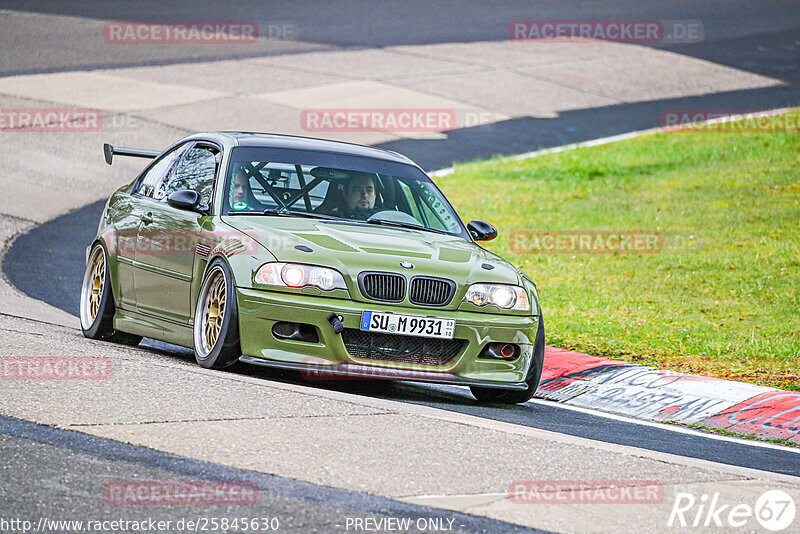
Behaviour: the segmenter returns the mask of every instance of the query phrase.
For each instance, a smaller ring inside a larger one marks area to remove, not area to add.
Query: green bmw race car
[[[416,164],[400,154],[359,145],[293,136],[219,131],[189,136],[162,152],[104,146],[106,161],[111,164],[116,154],[154,159],[137,178],[114,193],[106,203],[95,239],[87,251],[87,265],[81,292],[80,319],[85,337],[137,345],[143,336],[191,348],[200,366],[223,369],[240,362],[301,371],[304,376],[325,379],[368,378],[432,382],[469,386],[476,398],[484,402],[521,403],[532,398],[541,377],[544,349],[544,327],[535,283],[521,270],[475,243],[495,238],[496,228],[482,220],[464,224],[440,190]]]

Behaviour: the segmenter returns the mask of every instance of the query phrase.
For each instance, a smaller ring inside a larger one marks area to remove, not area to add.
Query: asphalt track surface
[[[514,19],[583,18],[701,19],[707,39],[695,44],[659,46],[671,51],[783,80],[784,86],[565,112],[552,119],[518,119],[449,133],[446,140],[402,140],[381,146],[405,153],[428,169],[497,154],[511,154],[657,126],[652,121],[665,106],[675,109],[766,109],[798,104],[800,97],[800,10],[785,2],[694,2],[687,10],[685,2],[620,2],[613,6],[580,2],[504,2],[498,5],[463,2],[352,2],[320,9],[310,2],[227,3],[183,2],[27,2],[10,0],[1,7],[59,17],[57,30],[47,34],[3,32],[0,36],[0,75],[200,61],[246,56],[229,49],[209,56],[208,51],[177,47],[161,47],[113,57],[91,48],[95,42],[76,33],[76,17],[119,20],[254,19],[263,24],[288,21],[298,26],[300,40],[326,45],[361,47],[508,39],[508,23]],[[0,457],[15,459],[15,470],[5,470],[20,495],[37,495],[37,499],[22,499],[0,489],[0,503],[32,518],[45,512],[64,517],[104,517],[112,512],[96,499],[83,499],[103,472],[126,473],[126,478],[160,479],[252,480],[269,499],[268,513],[291,519],[287,530],[326,531],[336,527],[335,519],[347,515],[434,516],[437,510],[188,459],[8,418],[0,418]],[[568,410],[553,404],[532,403],[515,407],[479,406],[465,389],[405,383],[342,383],[324,386],[355,394],[378,396],[613,443],[800,476],[800,456],[795,453],[685,434]],[[96,203],[42,225],[17,239],[6,255],[1,269],[11,282],[25,293],[77,316],[79,285],[84,267],[84,250],[93,237],[103,203]],[[448,511],[462,521],[462,531],[528,532],[522,527]],[[257,368],[241,371],[270,380],[300,381],[290,374]],[[84,470],[69,469],[69,488],[43,484],[76,463]],[[184,349],[150,343],[179,358],[189,357]],[[291,42],[282,50],[273,48],[264,54],[293,53]]]
[[[15,517],[37,522],[40,517],[59,520],[118,519],[134,521],[149,517],[156,521],[218,517],[278,518],[281,532],[328,532],[345,530],[347,517],[410,518],[414,521],[445,517],[452,520],[453,532],[475,533],[488,532],[533,533],[543,531],[483,517],[425,507],[356,492],[352,492],[186,458],[76,432],[60,430],[18,419],[0,416],[0,457],[15,460],[14,469],[8,469],[4,475],[4,489],[0,489],[0,511],[14,510]],[[102,499],[105,483],[112,473],[115,480],[235,482],[257,486],[258,501],[252,505],[205,505],[199,513],[196,506],[150,506],[146,512],[135,506],[122,506]]]
[[[506,0],[502,2],[399,0],[376,2],[369,0],[352,0],[345,2],[302,0],[279,0],[267,2],[235,1],[211,3],[200,0],[173,2],[146,0],[115,2],[96,0],[65,2],[58,0],[4,0],[0,8],[60,18],[57,24],[41,28],[8,29],[0,39],[5,54],[0,59],[0,73],[26,73],[157,64],[252,56],[253,52],[246,53],[226,47],[211,51],[206,47],[179,46],[161,47],[127,47],[117,54],[87,33],[75,17],[103,20],[245,20],[257,22],[262,30],[272,24],[288,23],[296,28],[295,40],[323,45],[372,48],[381,46],[507,40],[510,21],[525,19],[593,19],[700,20],[704,28],[704,41],[696,45],[659,47],[698,57],[713,52],[721,63],[750,61],[757,64],[753,68],[770,68],[777,64],[785,67],[786,56],[775,49],[763,48],[763,36],[786,31],[795,32],[800,25],[800,12],[793,3],[777,0],[698,0],[688,3],[681,0],[659,0],[604,2],[587,2],[580,0]],[[284,53],[292,50],[289,42],[271,53]]]
[[[722,441],[697,435],[678,434],[667,428],[662,429],[569,410],[554,403],[529,403],[519,406],[484,406],[477,404],[468,389],[449,386],[401,383],[344,382],[340,383],[319,383],[320,387],[327,387],[350,393],[388,398],[401,402],[416,403],[467,414],[590,439],[779,473],[800,476],[800,455],[796,452],[762,448],[745,443]],[[85,267],[84,258],[85,246],[91,242],[105,201],[101,201],[36,227],[29,233],[21,237],[7,253],[3,266],[5,273],[16,286],[28,294],[74,315],[78,313],[80,281]],[[282,380],[300,384],[304,383],[298,374],[247,366],[240,371],[269,380]],[[192,351],[147,339],[145,345],[173,353],[176,358],[192,359]],[[50,274],[49,283],[43,283],[42,274],[37,265],[45,266]],[[57,270],[48,268],[40,261],[43,256],[49,258],[48,265],[59,265]],[[64,242],[77,244],[74,248],[64,246]]]
[[[657,118],[664,109],[718,109],[738,110],[773,109],[797,104],[800,99],[800,11],[790,3],[775,1],[684,2],[676,1],[619,2],[612,4],[549,0],[544,2],[511,1],[499,3],[455,1],[428,2],[411,1],[327,3],[313,2],[227,2],[223,4],[142,1],[122,3],[95,1],[77,3],[9,0],[0,7],[60,19],[7,28],[0,32],[0,76],[34,73],[165,64],[306,52],[309,48],[297,49],[301,40],[304,46],[367,48],[398,45],[507,40],[509,23],[520,19],[622,19],[697,20],[703,24],[705,39],[696,43],[647,45],[657,48],[781,80],[784,85],[567,111],[553,118],[519,118],[448,132],[446,139],[426,140],[403,139],[376,146],[404,153],[426,169],[444,168],[453,162],[522,153],[541,148],[578,142],[657,126]],[[281,22],[297,27],[297,41],[264,41],[254,49],[237,50],[235,44],[210,48],[204,45],[148,46],[114,46],[97,39],[97,28],[88,29],[74,16],[106,20],[255,20],[262,28]]]

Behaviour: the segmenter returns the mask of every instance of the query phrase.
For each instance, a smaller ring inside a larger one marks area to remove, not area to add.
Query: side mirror
[[[167,203],[171,206],[183,210],[201,212],[200,205],[201,197],[196,191],[190,190],[182,190],[171,193],[167,198]]]
[[[489,241],[497,237],[497,230],[494,226],[487,222],[479,220],[473,220],[468,223],[467,228],[472,238],[476,241]]]

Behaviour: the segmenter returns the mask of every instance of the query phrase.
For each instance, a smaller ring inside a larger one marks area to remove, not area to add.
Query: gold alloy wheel
[[[92,322],[95,320],[99,310],[105,279],[105,271],[106,267],[104,254],[95,254],[94,261],[92,267],[88,299],[88,308],[89,316]]]
[[[224,275],[220,272],[215,272],[212,279],[208,284],[206,292],[202,330],[204,346],[206,352],[210,352],[216,343],[220,333],[224,317],[226,302],[226,287]]]
[[[80,316],[83,329],[86,330],[90,329],[97,319],[97,317],[101,312],[100,308],[105,288],[105,280],[107,263],[104,249],[100,246],[95,246],[89,258],[84,276],[81,294]]]

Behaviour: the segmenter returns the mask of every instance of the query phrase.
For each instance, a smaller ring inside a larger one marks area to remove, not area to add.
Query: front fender
[[[545,337],[545,332],[543,318],[540,312],[535,341],[533,356],[526,377],[526,382],[533,385],[534,381],[537,388],[540,380],[543,369],[544,359]]]
[[[523,272],[519,271],[522,287],[526,289],[531,298],[531,313],[534,315],[541,315],[541,309],[539,295],[535,284],[529,276]]]
[[[215,244],[209,246],[210,250],[207,256],[196,255],[191,291],[191,310],[195,309],[200,289],[208,266],[214,259],[219,258],[225,261],[233,277],[234,287],[252,288],[254,276],[260,266],[267,262],[276,261],[275,256],[268,250],[247,236],[226,235],[222,236],[214,236]]]

